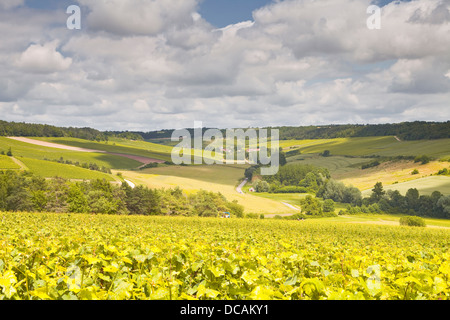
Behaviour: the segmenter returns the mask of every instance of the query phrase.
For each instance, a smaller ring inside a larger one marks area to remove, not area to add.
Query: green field
[[[416,188],[419,191],[420,195],[431,195],[435,191],[439,191],[445,195],[450,195],[450,177],[446,176],[431,176],[427,177],[421,178],[415,180],[384,186],[384,190],[398,190],[401,194],[405,195],[408,190],[412,188]],[[365,190],[362,195],[371,195],[371,190]]]
[[[150,188],[164,189],[174,188],[178,187],[188,194],[204,190],[214,192],[219,192],[223,195],[230,201],[236,200],[240,204],[244,206],[246,213],[269,214],[292,214],[297,212],[278,201],[270,199],[265,199],[249,193],[244,194],[240,194],[236,191],[237,179],[243,178],[244,170],[233,166],[217,166],[202,166],[164,167],[153,169],[148,169],[141,171],[120,171],[125,179],[129,180],[137,185],[141,184]]]
[[[0,155],[0,170],[4,169],[8,170],[9,169],[15,170],[16,169],[20,169],[21,167],[11,159],[11,157]]]
[[[122,169],[135,168],[143,164],[139,162],[128,158],[102,153],[95,153],[72,151],[35,145],[2,137],[0,137],[0,150],[7,150],[10,146],[15,157],[23,157],[41,160],[47,159],[52,160],[59,160],[62,156],[64,160],[69,160],[73,162],[86,163],[96,163],[99,167],[104,166],[111,169]]]
[[[51,214],[47,213],[0,213],[0,227],[3,231],[0,237],[0,300],[184,300],[188,299],[211,300],[444,300],[450,299],[450,259],[448,253],[450,230],[442,228],[418,228],[395,225],[361,223],[357,221],[341,222],[314,219],[303,221],[198,218]]]
[[[170,157],[172,148],[143,141],[133,141],[122,139],[113,139],[107,142],[97,142],[73,138],[36,138],[39,140],[71,146],[89,149],[104,151],[106,152],[133,155],[157,159],[166,161],[170,161]]]
[[[197,165],[195,166],[171,166],[154,168],[142,170],[141,172],[147,174],[169,176],[199,180],[199,181],[223,184],[231,186],[235,186],[239,180],[243,178],[245,169],[249,166],[245,165]]]
[[[365,156],[371,156],[376,155],[389,157],[402,156],[415,156],[425,154],[432,157],[439,158],[448,158],[450,155],[450,139],[429,140],[409,141],[398,141],[393,137],[372,137],[350,138],[327,139],[309,140],[288,140],[280,141],[280,147],[284,148],[286,151],[298,149],[303,153],[321,153],[326,150],[330,151],[332,155]]]
[[[312,165],[328,169],[331,175],[337,175],[341,174],[352,173],[359,170],[363,164],[373,161],[371,159],[354,157],[333,156],[329,157],[323,157],[318,155],[312,154],[304,154],[302,155],[293,156],[287,158],[288,164],[294,163],[299,164]]]
[[[117,181],[112,175],[100,172],[82,168],[71,165],[62,164],[54,162],[20,157],[18,159],[26,165],[30,171],[39,176],[50,178],[58,176],[63,178],[70,179],[84,180],[101,179],[105,179],[108,181]]]

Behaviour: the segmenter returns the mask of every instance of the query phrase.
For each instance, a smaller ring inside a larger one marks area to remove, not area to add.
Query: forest
[[[0,172],[0,211],[7,211],[73,213],[111,214],[130,215],[164,215],[218,217],[222,212],[227,212],[236,217],[244,216],[244,208],[236,202],[228,202],[222,194],[204,191],[200,191],[186,196],[180,188],[170,189],[150,189],[144,186],[138,186],[132,189],[128,184],[114,185],[105,180],[98,180],[79,182],[73,182],[66,179],[56,177],[48,180],[26,171],[20,173],[10,170]]]
[[[450,138],[450,121],[444,122],[434,122],[417,121],[392,124],[376,124],[356,125],[352,124],[342,125],[308,126],[289,127],[287,126],[270,128],[279,130],[281,140],[326,139],[356,137],[383,136],[396,136],[403,140],[414,140],[439,139]],[[8,122],[0,120],[0,136],[19,136],[42,137],[72,137],[90,140],[107,141],[109,137],[118,137],[135,140],[164,139],[170,139],[174,130],[170,129],[155,131],[144,132],[122,131],[101,131],[90,128],[65,128],[48,125]],[[188,130],[193,133],[193,128]],[[203,128],[203,132],[207,130],[207,128]]]

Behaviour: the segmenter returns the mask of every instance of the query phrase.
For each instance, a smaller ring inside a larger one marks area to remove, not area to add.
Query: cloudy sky
[[[167,128],[193,127],[195,121],[202,121],[204,126],[224,128],[232,127],[364,123],[382,123],[419,120],[445,121],[450,119],[450,0],[385,1],[352,0],[70,0],[0,0],[0,120],[50,124],[60,126],[88,126],[103,130],[136,130],[149,131]],[[65,12],[69,4],[81,7],[81,30],[68,30],[66,22],[70,15]],[[367,10],[372,3],[381,6],[381,29],[368,29],[367,21],[371,15]]]

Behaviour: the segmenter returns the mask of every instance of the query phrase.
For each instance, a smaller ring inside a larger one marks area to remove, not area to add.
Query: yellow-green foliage
[[[0,299],[199,299],[444,299],[450,298],[450,255],[448,251],[450,232],[444,229],[414,228],[334,223],[317,221],[300,221],[156,217],[12,213],[0,213]]]
[[[100,172],[82,168],[71,165],[57,163],[50,161],[40,160],[25,158],[20,158],[20,162],[21,161],[35,174],[39,176],[47,177],[51,178],[56,176],[68,179],[90,180],[97,179],[105,179],[108,181],[113,181],[116,179],[111,175]]]
[[[3,169],[20,169],[20,166],[13,161],[10,157],[2,155],[0,155],[0,170]]]

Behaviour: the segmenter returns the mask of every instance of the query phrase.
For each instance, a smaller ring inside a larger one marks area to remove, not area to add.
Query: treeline
[[[316,167],[312,165],[292,164],[290,165],[280,166],[279,170],[275,175],[269,176],[260,176],[253,184],[256,192],[285,193],[314,193],[318,191],[330,177],[330,174],[327,168]],[[250,180],[259,173],[259,166],[253,166],[245,170],[245,176]]]
[[[395,124],[359,125],[337,125],[317,126],[295,127],[277,127],[273,129],[280,129],[280,140],[299,139],[326,139],[356,137],[387,136],[396,136],[403,140],[441,139],[446,138],[450,138],[450,121],[444,122],[427,122],[418,121],[414,122],[407,122]]]
[[[349,205],[341,214],[375,213],[384,212],[394,214],[405,214],[413,216],[428,217],[450,219],[450,195],[443,195],[440,191],[435,191],[430,195],[420,195],[420,192],[415,188],[409,189],[404,196],[397,190],[384,190],[382,183],[378,182],[374,187],[370,196],[363,199],[359,205]]]
[[[74,182],[61,178],[56,178],[48,180],[34,175],[27,171],[19,173],[9,170],[0,172],[0,211],[50,212],[63,213],[77,213],[139,215],[166,215],[189,216],[216,217],[222,213],[227,212],[236,217],[244,217],[244,208],[236,202],[230,202],[220,193],[202,191],[186,196],[181,189],[152,189],[142,186],[131,188],[128,184],[114,185],[105,180],[94,180],[90,182]]]
[[[393,124],[337,125],[315,126],[289,127],[285,126],[271,128],[279,130],[281,140],[300,139],[324,139],[358,137],[383,136],[396,136],[404,140],[439,139],[450,138],[450,121],[444,122],[433,122],[418,121],[414,122],[406,122]],[[90,140],[107,141],[109,137],[119,137],[133,140],[164,139],[172,138],[173,129],[146,132],[112,131],[101,131],[90,128],[66,128],[47,125],[10,122],[0,121],[0,136],[62,137],[72,137]],[[193,137],[194,129],[187,129]],[[208,129],[209,128],[203,128],[203,133]]]
[[[292,127],[285,126],[272,128],[279,130],[281,140],[320,139],[330,139],[337,138],[360,137],[383,136],[396,136],[404,140],[422,140],[450,138],[450,121],[444,122],[433,122],[418,121],[414,122],[408,122],[389,124],[343,125],[310,126]],[[159,130],[161,131],[143,132],[134,132],[140,135],[144,139],[166,139],[171,137],[173,130]],[[193,129],[189,129],[192,135]]]
[[[0,120],[0,136],[9,136],[32,137],[69,137],[95,141],[107,141],[111,137],[115,137],[124,138],[132,140],[141,140],[143,139],[141,135],[129,132],[104,132],[90,128],[60,127],[43,124],[37,124],[13,122],[9,122]]]

